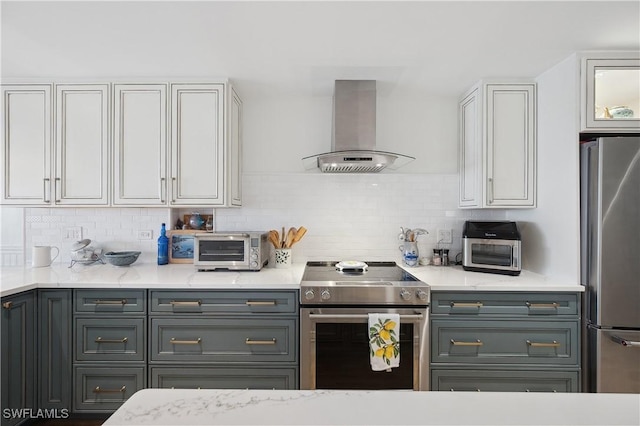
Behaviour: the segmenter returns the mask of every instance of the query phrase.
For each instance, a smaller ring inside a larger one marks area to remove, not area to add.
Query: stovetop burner
[[[309,261],[306,266],[301,282],[301,290],[300,299],[302,305],[341,305],[345,304],[358,305],[428,305],[430,289],[428,285],[398,266],[395,262],[383,261],[366,262],[367,268],[344,269],[340,270],[335,268],[339,261]]]

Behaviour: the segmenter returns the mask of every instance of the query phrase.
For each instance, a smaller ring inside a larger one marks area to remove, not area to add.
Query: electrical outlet
[[[82,239],[82,227],[68,227],[70,228],[65,228],[65,240],[71,240],[78,241]]]
[[[452,243],[452,230],[450,229],[438,229],[437,232],[437,243],[441,243],[448,244]]]
[[[153,237],[153,231],[151,230],[139,230],[138,233],[138,240],[151,240]]]

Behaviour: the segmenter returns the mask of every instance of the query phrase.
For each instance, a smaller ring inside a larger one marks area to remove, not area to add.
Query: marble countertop
[[[298,289],[305,267],[304,263],[293,264],[290,268],[282,269],[267,267],[259,271],[234,272],[224,271],[197,272],[192,264],[174,264],[159,266],[152,260],[140,260],[129,267],[119,267],[107,264],[95,264],[89,265],[77,264],[70,268],[68,264],[58,264],[49,267],[35,268],[30,266],[3,268],[0,277],[0,296],[5,296],[36,288],[95,288],[214,289]],[[464,271],[460,266],[421,266],[405,269],[418,278],[431,286],[432,291],[462,290],[475,291],[583,291],[583,287],[578,284],[550,278],[524,270],[520,276],[512,276]]]
[[[144,389],[136,393],[119,408],[104,424],[105,426],[124,425],[379,425],[612,425],[640,425],[640,394],[620,394],[456,392],[370,391],[336,391],[220,390]]]

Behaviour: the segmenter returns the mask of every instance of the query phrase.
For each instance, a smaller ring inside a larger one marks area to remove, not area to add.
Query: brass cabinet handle
[[[561,344],[558,342],[554,340],[554,341],[549,343],[543,342],[533,342],[529,340],[525,341],[529,346],[534,347],[559,347]]]
[[[172,177],[172,191],[171,202],[175,202],[176,200],[176,182],[177,178],[176,177]]]
[[[195,345],[200,344],[202,340],[201,338],[197,338],[196,340],[178,340],[174,338],[171,338],[170,341],[171,344],[178,344]]]
[[[249,300],[245,302],[247,306],[274,306],[276,305],[276,301],[275,300],[269,301],[253,301]]]
[[[2,305],[4,309],[11,309],[13,304],[13,302],[11,301],[6,301],[8,302],[3,302]]]
[[[126,390],[126,386],[124,385],[119,389],[102,389],[98,386],[95,387],[93,391],[95,393],[124,393]]]
[[[106,339],[102,339],[101,337],[97,337],[95,340],[95,343],[126,343],[128,340],[127,336],[121,339],[110,340]]]
[[[528,308],[543,308],[550,309],[548,308],[556,309],[560,307],[560,304],[556,302],[550,303],[531,303],[527,301],[525,304]]]
[[[452,345],[457,346],[483,346],[483,342],[479,340],[477,340],[474,342],[456,341],[453,339],[451,339],[450,342]]]
[[[469,302],[471,303],[463,302],[450,302],[450,305],[452,308],[457,307],[475,307],[479,308],[484,306],[482,302]]]
[[[127,304],[127,300],[126,299],[118,300],[102,300],[98,299],[94,301],[94,304],[99,305],[123,305]]]
[[[54,187],[55,203],[59,203],[61,201],[60,192],[59,186],[60,186],[61,179],[60,177],[56,177],[54,181]]]
[[[50,192],[50,188],[49,185],[50,179],[48,178],[44,178],[43,181],[43,200],[45,203],[49,203],[50,201],[50,196],[48,200],[47,194],[47,190],[48,188]]]
[[[170,304],[174,306],[200,306],[202,305],[202,301],[201,300],[193,301],[172,301],[174,300],[170,301]]]
[[[159,196],[160,200],[161,203],[165,203],[164,192],[163,190],[166,185],[166,181],[165,177],[161,177],[160,180]]]
[[[272,338],[271,340],[253,340],[249,338],[246,338],[245,343],[248,345],[275,345],[276,343],[276,338]]]
[[[482,391],[478,388],[476,388],[475,390],[476,392],[480,392]],[[455,392],[456,390],[452,388],[450,388],[451,393],[452,392]]]

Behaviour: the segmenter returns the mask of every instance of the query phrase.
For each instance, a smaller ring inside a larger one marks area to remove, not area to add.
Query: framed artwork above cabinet
[[[636,52],[604,53],[597,52],[584,54],[581,59],[581,131],[588,132],[636,133],[640,131],[640,54]]]

